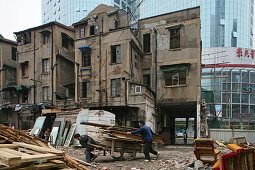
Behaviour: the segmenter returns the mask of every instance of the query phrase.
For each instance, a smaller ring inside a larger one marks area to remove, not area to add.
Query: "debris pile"
[[[44,143],[44,140],[34,136],[29,135],[24,132],[16,130],[4,125],[0,125],[0,143],[1,141],[0,155],[5,155],[0,158],[0,165],[4,167],[15,166],[19,166],[23,168],[25,165],[29,166],[33,165],[36,170],[39,165],[41,170],[42,166],[42,162],[37,162],[37,160],[43,160],[43,164],[46,160],[48,164],[43,166],[47,168],[55,168],[60,166],[66,165],[72,168],[75,168],[79,170],[86,169],[91,169],[87,167],[92,165],[84,162],[70,157],[71,156],[64,155],[64,152],[58,150],[51,146]],[[63,159],[64,161],[59,160]],[[3,152],[5,154],[1,154]]]

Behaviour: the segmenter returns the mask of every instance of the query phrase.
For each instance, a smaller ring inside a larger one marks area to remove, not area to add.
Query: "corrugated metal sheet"
[[[241,137],[245,136],[247,141],[250,143],[255,143],[255,130],[244,130],[234,129],[236,130],[228,129],[210,129],[209,132],[209,137],[212,139],[223,140],[229,142],[230,137]]]

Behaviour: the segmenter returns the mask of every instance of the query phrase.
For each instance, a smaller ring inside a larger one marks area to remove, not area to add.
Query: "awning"
[[[162,68],[163,73],[164,72],[167,72],[179,70],[185,70],[186,71],[186,75],[188,75],[188,71],[189,67],[187,66],[170,66],[172,67],[168,67]]]
[[[85,46],[77,48],[82,51],[83,50],[91,50],[91,47],[89,46]]]
[[[32,86],[30,85],[22,85],[18,86],[10,86],[2,89],[1,91],[20,91],[28,89]]]

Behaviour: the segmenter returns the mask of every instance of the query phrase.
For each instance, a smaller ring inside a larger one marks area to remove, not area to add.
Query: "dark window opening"
[[[120,96],[120,91],[121,87],[120,80],[122,79],[119,78],[117,79],[112,79],[111,82],[111,96]]]
[[[82,53],[82,67],[92,66],[91,65],[91,50],[83,50]]]
[[[111,46],[111,63],[121,63],[121,50],[120,45],[115,45],[117,46]]]
[[[18,45],[23,45],[31,43],[31,32],[26,32],[24,33],[23,33],[19,35],[17,35],[17,39]]]
[[[143,34],[143,49],[144,53],[149,53],[150,51],[150,42],[151,44],[150,37],[150,33],[145,33],[147,34]]]
[[[49,35],[51,34],[48,32],[44,32],[42,33],[43,39],[43,44],[49,44],[50,40]]]
[[[173,71],[169,71],[165,72],[165,86],[171,86],[186,85],[186,71],[185,69],[181,69],[179,70]]]
[[[61,33],[62,37],[62,46],[67,49],[69,48],[67,47],[73,47],[73,39],[71,37],[64,33]]]
[[[17,52],[17,48],[13,47],[12,48],[12,60],[16,61]]]
[[[90,98],[91,96],[91,90],[90,81],[86,81],[88,82],[82,82],[82,98]]]
[[[90,35],[95,35],[95,26],[93,25],[94,26],[90,26]]]
[[[22,70],[22,76],[28,76],[28,62],[25,62],[21,64]]]
[[[49,99],[49,87],[43,87],[43,99],[44,101],[48,101]]]
[[[175,28],[177,29],[170,29],[170,49],[180,48],[180,28]]]
[[[28,101],[28,91],[26,90],[22,92],[22,103],[27,103]]]
[[[145,74],[147,75],[143,75],[143,83],[149,87],[151,86],[151,80],[149,79],[151,79],[149,74]]]

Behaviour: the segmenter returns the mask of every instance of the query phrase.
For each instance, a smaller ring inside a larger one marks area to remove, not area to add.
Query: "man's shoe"
[[[159,154],[157,154],[155,159],[157,160],[160,154],[160,152],[157,153]]]
[[[99,156],[95,155],[94,156],[91,160],[92,161],[93,161]]]

